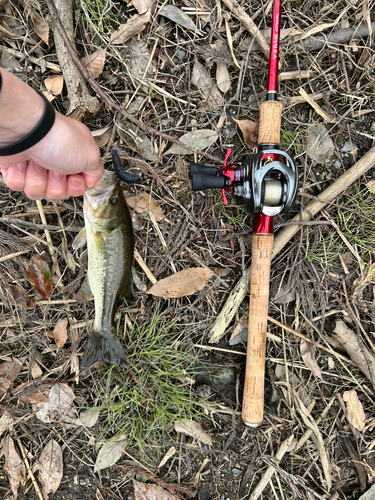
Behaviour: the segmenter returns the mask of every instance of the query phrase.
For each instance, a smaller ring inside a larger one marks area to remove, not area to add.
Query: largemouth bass
[[[99,361],[119,365],[127,363],[124,349],[116,333],[114,318],[119,299],[123,297],[129,299],[133,298],[132,280],[131,276],[134,246],[134,239],[132,223],[130,213],[124,196],[115,173],[106,170],[103,176],[92,190],[86,190],[84,197],[84,210],[85,228],[77,237],[73,244],[73,248],[80,248],[87,240],[88,254],[88,283],[94,296],[95,310],[95,320],[87,344],[81,364],[82,367],[87,367]]]

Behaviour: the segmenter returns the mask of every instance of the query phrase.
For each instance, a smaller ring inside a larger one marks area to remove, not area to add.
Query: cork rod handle
[[[264,385],[265,363],[267,320],[268,310],[269,286],[271,259],[272,255],[273,234],[253,234],[252,239],[252,257],[250,291],[249,320],[246,369],[242,411],[242,418],[244,425],[250,428],[256,428],[262,425],[263,420],[264,402]]]
[[[280,136],[281,122],[282,104],[278,101],[266,101],[260,104],[259,129],[258,144],[259,146],[267,144],[278,145],[280,144]]]

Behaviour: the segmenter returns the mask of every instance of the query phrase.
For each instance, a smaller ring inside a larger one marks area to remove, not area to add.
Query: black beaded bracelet
[[[45,137],[52,127],[55,120],[55,111],[53,107],[46,97],[41,92],[37,91],[39,95],[43,98],[45,106],[43,114],[40,120],[33,130],[20,140],[10,145],[4,147],[0,147],[0,156],[11,156],[22,152],[32,147]]]

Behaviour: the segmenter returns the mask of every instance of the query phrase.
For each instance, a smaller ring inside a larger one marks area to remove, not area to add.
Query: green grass
[[[344,203],[343,206],[337,209],[336,223],[343,234],[351,245],[357,252],[364,266],[369,264],[374,261],[375,253],[375,205],[373,202],[373,194],[366,188],[349,197]],[[321,263],[329,267],[342,267],[338,256],[350,251],[333,227],[329,227],[329,233],[320,231],[320,236],[317,244],[314,249],[308,251],[308,255],[311,260],[316,263]]]
[[[100,419],[103,429],[102,439],[107,439],[113,436],[126,435],[128,450],[136,447],[141,450],[146,446],[152,446],[156,448],[168,438],[168,431],[172,429],[175,420],[183,418],[197,418],[203,414],[203,403],[191,388],[188,381],[194,374],[197,357],[187,345],[192,345],[188,331],[178,325],[179,318],[172,320],[168,319],[168,314],[157,310],[148,322],[138,325],[133,318],[134,328],[123,341],[127,355],[129,366],[139,381],[134,381],[125,369],[121,370],[114,366],[107,370],[94,374],[94,392],[99,395],[97,405],[101,408]],[[205,400],[204,407],[209,406]]]
[[[107,1],[99,0],[76,0],[76,4],[80,6],[84,15],[83,17],[92,30],[98,34],[101,38],[108,30],[107,24],[112,23],[116,25],[120,24],[113,14],[114,10],[113,9],[114,6],[111,0]],[[113,29],[111,26],[110,30],[112,33]]]

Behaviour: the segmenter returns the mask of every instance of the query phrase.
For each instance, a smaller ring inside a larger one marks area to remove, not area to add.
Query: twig
[[[268,466],[263,474],[261,479],[256,487],[249,497],[249,500],[256,500],[261,494],[268,484],[270,480],[276,469],[272,466]],[[291,445],[294,438],[293,434],[286,439],[286,440],[282,442],[274,457],[279,463]]]
[[[167,141],[174,143],[192,152],[211,160],[215,163],[222,164],[222,159],[204,152],[195,149],[185,144],[182,144],[180,141],[169,135],[159,131],[137,119],[118,105],[109,97],[106,94],[92,77],[82,64],[68,37],[62,24],[57,10],[53,0],[46,0],[50,12],[59,29],[62,38],[63,38],[65,45],[77,67],[84,77],[95,91],[103,100],[109,108],[117,112],[136,125],[145,132],[157,135]]]
[[[56,274],[58,278],[61,278],[61,271],[59,267],[56,255],[56,253],[52,240],[51,235],[48,229],[44,230],[46,238],[46,239],[49,244],[49,250],[52,260],[53,264],[52,267],[54,274]],[[47,226],[47,222],[42,203],[39,199],[36,202],[38,209],[42,222],[45,226]],[[60,286],[64,285],[60,282],[58,283],[62,284]]]
[[[44,500],[43,496],[41,492],[38,484],[33,473],[28,460],[25,450],[21,441],[17,436],[16,438],[17,442],[21,451],[26,467],[31,479],[37,494],[40,499],[40,500]]]
[[[257,26],[251,18],[239,4],[237,0],[222,0],[223,2],[228,8],[239,20],[243,25],[255,39],[256,42],[260,49],[267,59],[269,59],[270,51],[270,47],[264,36],[262,34]]]
[[[304,211],[293,218],[291,222],[303,220],[309,220],[313,217],[323,208],[349,187],[367,171],[373,167],[375,160],[375,148],[372,148],[352,167],[341,176],[330,186],[324,191],[313,201],[307,205]],[[247,293],[248,285],[248,278],[250,275],[250,266],[247,270],[247,276],[243,277],[238,281],[210,331],[210,343],[218,342],[221,339]],[[274,239],[273,252],[273,258],[277,255],[297,232],[301,228],[297,224],[283,229]]]
[[[303,334],[288,327],[288,326],[284,325],[280,322],[269,316],[266,318],[271,322],[296,336],[321,349],[326,351],[327,352],[332,355],[334,355],[346,362],[346,363],[353,364],[351,360],[348,358],[336,352],[331,349],[326,348],[326,347],[319,343],[315,342],[307,337]]]
[[[134,257],[152,284],[156,284],[157,280],[149,268],[144,260],[139,253],[138,250],[134,249]]]

